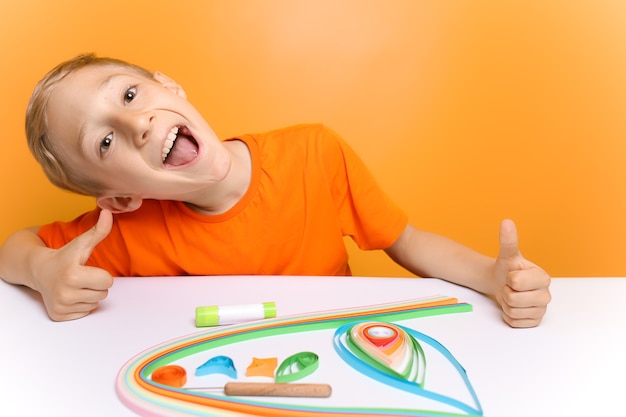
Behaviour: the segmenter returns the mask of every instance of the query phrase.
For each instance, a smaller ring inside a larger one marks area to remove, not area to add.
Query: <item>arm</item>
[[[509,220],[504,220],[500,230],[500,252],[497,258],[487,257],[449,239],[430,233],[418,230],[409,225],[393,245],[386,250],[387,254],[400,265],[419,276],[430,277],[439,277],[494,297],[502,309],[504,321],[513,327],[533,327],[539,324],[551,299],[549,289],[550,277],[544,270],[524,258],[519,251],[517,233],[514,223]]]
[[[51,319],[58,321],[75,319],[84,316],[97,307],[98,303],[105,298],[113,282],[112,278],[107,271],[85,265],[95,246],[107,236],[112,226],[112,214],[104,209],[100,215],[98,222],[94,227],[59,249],[49,249],[37,235],[37,228],[24,229],[12,234],[0,248],[0,277],[8,283],[27,286],[41,293],[47,312]]]

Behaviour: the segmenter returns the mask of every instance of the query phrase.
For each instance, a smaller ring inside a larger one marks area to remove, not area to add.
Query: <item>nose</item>
[[[123,125],[127,135],[137,147],[140,147],[149,141],[156,115],[151,111],[143,111],[139,112],[128,113],[124,115]]]

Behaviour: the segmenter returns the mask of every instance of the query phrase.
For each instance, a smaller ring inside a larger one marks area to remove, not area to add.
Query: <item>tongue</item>
[[[196,158],[198,154],[197,150],[197,146],[192,140],[187,137],[183,135],[179,135],[175,142],[173,147],[170,152],[166,161],[167,165],[178,166],[183,165],[191,161]]]

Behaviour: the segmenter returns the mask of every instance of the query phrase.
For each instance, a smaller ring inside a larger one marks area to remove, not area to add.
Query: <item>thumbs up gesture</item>
[[[70,320],[82,317],[88,314],[97,307],[98,303],[104,299],[113,283],[113,277],[105,270],[85,265],[93,250],[111,231],[113,221],[111,212],[107,210],[102,210],[95,226],[59,249],[48,249],[38,266],[36,288],[41,294],[47,311],[50,318],[56,321]]]
[[[550,277],[543,269],[524,258],[518,248],[518,236],[515,224],[510,220],[504,220],[500,227],[500,250],[494,266],[495,292],[496,300],[501,307],[503,320],[512,327],[534,327],[540,323],[546,311],[547,305],[552,298],[549,291]]]

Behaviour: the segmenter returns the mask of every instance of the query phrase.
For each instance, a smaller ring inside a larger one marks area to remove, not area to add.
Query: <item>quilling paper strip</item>
[[[116,388],[119,397],[130,409],[143,416],[197,416],[208,415],[220,417],[260,416],[271,417],[291,417],[406,416],[440,417],[478,415],[482,414],[452,413],[438,411],[383,408],[304,406],[229,397],[217,394],[195,392],[156,383],[149,378],[154,370],[183,358],[219,347],[264,337],[327,329],[336,329],[347,323],[363,320],[392,321],[437,315],[472,311],[471,304],[459,303],[456,298],[442,296],[410,300],[400,302],[290,316],[215,328],[205,332],[169,341],[138,354],[124,365],[118,373]]]

